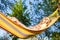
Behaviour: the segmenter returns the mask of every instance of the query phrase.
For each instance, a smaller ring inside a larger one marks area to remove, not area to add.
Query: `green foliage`
[[[17,37],[13,37],[13,39],[11,40],[17,40],[18,38]]]
[[[16,4],[13,5],[12,8],[13,13],[9,15],[12,16],[16,17],[18,15],[20,18],[21,16],[19,15],[22,15],[22,9],[23,11],[22,5],[22,1],[20,0],[19,4],[17,1]]]
[[[17,2],[13,5],[11,11],[12,9],[12,14],[9,14],[10,16],[14,16],[15,17],[21,22],[27,26],[29,26],[31,24],[30,21],[29,14],[24,14],[24,12],[27,8],[28,7],[23,7],[22,0],[19,1],[21,2]],[[38,9],[35,11],[37,12],[37,10],[41,9],[43,9],[45,14],[48,14],[45,16],[47,16],[56,10],[57,6],[57,2],[58,4],[57,0],[44,0],[43,3],[39,3],[38,6],[39,6]],[[46,34],[47,36],[50,35],[49,31],[47,29]],[[16,37],[12,38],[15,40],[16,39],[17,40],[17,38]],[[30,4],[31,5],[32,5],[31,1]],[[54,39],[53,35],[52,38]],[[33,39],[32,37],[31,39]],[[48,33],[48,34],[47,35],[47,33]]]
[[[12,14],[8,14],[11,16],[14,16],[15,17],[20,21],[27,26],[28,26],[32,23],[30,23],[30,18],[28,13],[24,14],[24,12],[27,8],[28,7],[23,7],[22,0],[19,1],[21,2],[17,2],[13,5],[11,11],[12,9]],[[45,16],[47,16],[52,13],[52,12],[56,10],[57,6],[57,0],[44,0],[42,4],[40,3],[37,5],[39,6],[37,10],[36,11],[37,13],[39,9],[43,9],[45,14],[48,14]],[[30,4],[32,4],[31,1]]]
[[[18,19],[18,20],[27,26],[30,25],[30,24],[29,19],[30,21],[29,16],[28,14],[24,14],[24,12],[26,8],[25,6],[23,9],[22,0],[19,1],[21,2],[16,2],[12,7],[12,14],[9,15],[15,17]]]
[[[52,40],[60,40],[60,33],[56,32],[55,31],[52,35]]]
[[[39,5],[37,6],[41,6],[37,8],[39,9],[40,8],[45,11],[43,12],[48,15],[45,16],[47,16],[54,12],[57,8],[58,0],[44,0],[43,3],[39,3]]]

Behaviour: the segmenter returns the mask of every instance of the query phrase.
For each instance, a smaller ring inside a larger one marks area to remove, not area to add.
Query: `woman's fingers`
[[[43,29],[47,27],[47,26],[50,22],[51,21],[50,18],[46,17],[44,18],[43,18],[41,22],[37,25],[33,27],[32,28],[32,29],[37,30]]]
[[[19,24],[19,21],[14,17],[9,17],[8,15],[8,18],[18,24]]]
[[[48,17],[44,17],[46,18],[43,18],[41,22],[37,25],[31,28],[31,29],[36,30],[44,29],[50,22],[51,21]],[[14,17],[10,17],[8,16],[9,19],[13,21],[19,25],[21,25],[21,24],[18,19],[17,19]]]

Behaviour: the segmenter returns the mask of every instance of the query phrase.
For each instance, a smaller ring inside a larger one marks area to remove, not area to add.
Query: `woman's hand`
[[[13,21],[19,25],[20,23],[18,19],[14,17],[10,17],[8,16],[9,19]]]
[[[31,28],[31,29],[38,30],[44,29],[48,26],[51,21],[52,20],[48,17],[46,17],[42,19],[40,23],[32,27]]]
[[[49,19],[51,18],[46,17],[42,19],[40,23],[30,28],[30,29],[37,30],[43,29],[47,27],[51,20]],[[14,17],[8,17],[9,19],[13,21],[19,25],[21,25],[23,24],[19,22],[19,20]]]

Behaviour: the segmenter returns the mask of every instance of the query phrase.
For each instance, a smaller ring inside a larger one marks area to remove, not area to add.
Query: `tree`
[[[52,40],[60,40],[60,35],[59,37],[60,33],[56,32],[55,32],[53,33],[52,34]]]
[[[13,16],[16,17],[18,20],[21,21],[23,24],[25,24],[26,26],[32,26],[35,25],[40,22],[41,19],[46,16],[50,15],[52,13],[56,10],[58,2],[57,0],[42,0],[42,1],[41,0],[23,0],[24,1],[20,0],[19,2],[15,1],[15,4],[13,4],[13,6],[11,5],[9,6],[11,8],[12,11],[12,14],[9,14],[7,13],[9,16]],[[51,27],[49,28],[44,32],[44,34],[42,33],[43,35],[50,37],[50,34],[52,34],[53,31],[52,31]],[[58,28],[58,26],[55,25],[59,23],[55,23],[55,24],[53,28],[55,28],[55,29]],[[41,38],[43,38],[43,36],[41,36],[41,33],[40,36]],[[57,22],[60,22],[60,21],[57,21]],[[60,27],[60,24],[59,24],[59,27]],[[3,2],[4,3],[5,1]],[[7,3],[7,2],[6,3]],[[7,5],[7,4],[6,5]],[[8,4],[9,5],[9,4]],[[11,7],[10,6],[11,6]],[[55,30],[56,31],[56,30]],[[58,30],[59,31],[59,30]]]

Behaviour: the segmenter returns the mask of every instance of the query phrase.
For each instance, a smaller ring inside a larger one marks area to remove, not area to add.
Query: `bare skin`
[[[32,29],[37,30],[38,28],[38,30],[46,28],[50,22],[51,21],[50,18],[46,17],[42,19],[40,23],[33,27],[32,28]]]
[[[9,19],[13,21],[19,25],[21,24],[18,19],[14,17],[10,17],[8,16]]]
[[[34,30],[39,30],[47,27],[51,20],[49,19],[51,18],[46,17],[42,19],[40,23],[30,28]],[[19,20],[14,17],[8,17],[9,19],[15,22],[19,25],[23,24],[19,22]]]

